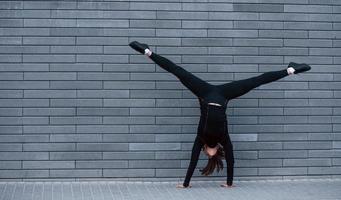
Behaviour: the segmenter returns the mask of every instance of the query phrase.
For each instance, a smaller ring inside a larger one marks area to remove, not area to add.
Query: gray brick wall
[[[341,66],[341,0],[200,0],[100,1],[0,1],[0,180],[19,179],[116,178],[125,179],[184,178],[199,117],[198,101],[177,79],[128,47],[129,42],[135,40],[148,43],[154,51],[167,57],[213,85],[251,77],[267,71],[283,69],[290,61],[311,63],[312,70],[300,75],[287,77],[276,82],[264,85],[229,103],[228,114],[230,136],[234,144],[236,163],[236,178],[272,178],[288,176],[340,176],[341,158]],[[202,154],[197,167],[203,167],[207,161]],[[211,175],[215,177],[225,176],[225,172]],[[193,178],[200,178],[200,173],[196,170]]]

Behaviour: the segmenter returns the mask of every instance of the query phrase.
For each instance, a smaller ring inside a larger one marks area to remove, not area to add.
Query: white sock
[[[151,50],[147,49],[145,49],[145,55],[150,56],[151,56],[152,52]]]
[[[293,67],[289,67],[288,69],[287,67],[287,71],[289,75],[294,74],[295,70]]]

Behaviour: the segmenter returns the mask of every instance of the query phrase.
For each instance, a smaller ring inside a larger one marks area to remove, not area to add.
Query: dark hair
[[[223,166],[222,157],[224,157],[224,151],[221,145],[218,144],[218,148],[216,154],[210,158],[209,157],[208,162],[206,166],[206,167],[199,171],[203,173],[201,174],[207,176],[211,174],[212,174],[216,167],[218,172],[223,169]],[[203,147],[203,150],[205,150],[205,147]]]

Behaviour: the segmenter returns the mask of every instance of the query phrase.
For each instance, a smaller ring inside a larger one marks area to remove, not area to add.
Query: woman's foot
[[[312,68],[308,65],[304,63],[300,64],[292,62],[290,62],[288,66],[288,74],[292,74],[293,73],[295,74],[307,71],[311,69]],[[293,68],[294,70],[294,71],[291,69],[289,68]]]
[[[146,44],[140,43],[136,41],[134,41],[130,43],[129,46],[135,50],[141,53],[142,54],[147,54],[149,57],[151,54],[151,52],[148,45]]]

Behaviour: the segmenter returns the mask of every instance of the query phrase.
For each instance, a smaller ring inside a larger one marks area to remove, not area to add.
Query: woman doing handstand
[[[145,54],[158,65],[162,68],[176,76],[184,86],[190,90],[199,100],[201,114],[196,137],[192,149],[191,158],[184,182],[176,186],[181,188],[191,187],[189,183],[198,161],[201,149],[203,149],[204,153],[208,156],[208,164],[201,171],[203,175],[210,175],[216,167],[219,172],[223,167],[222,159],[224,156],[227,164],[227,176],[226,183],[222,184],[223,187],[232,187],[233,183],[233,174],[234,162],[233,147],[228,133],[226,115],[225,113],[228,101],[238,97],[261,85],[272,82],[285,77],[291,74],[295,74],[310,70],[310,66],[306,64],[299,64],[290,62],[287,68],[282,70],[267,72],[257,76],[242,80],[232,81],[232,82],[219,85],[213,85],[206,82],[167,59],[151,51],[148,45],[135,41],[128,44],[134,49],[142,54]]]

